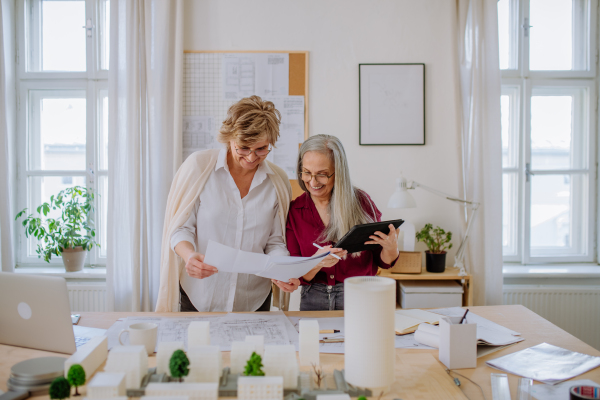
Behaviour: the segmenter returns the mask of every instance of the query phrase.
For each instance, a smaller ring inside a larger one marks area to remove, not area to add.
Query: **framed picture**
[[[425,145],[425,64],[421,63],[411,64],[359,64],[359,145]]]

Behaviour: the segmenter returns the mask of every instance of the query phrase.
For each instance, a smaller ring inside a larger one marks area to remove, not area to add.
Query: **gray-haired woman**
[[[343,281],[347,278],[355,276],[375,276],[379,267],[388,269],[398,259],[397,236],[399,232],[391,225],[388,233],[376,232],[367,243],[381,246],[373,246],[373,250],[361,252],[348,257],[345,250],[332,248],[332,245],[355,225],[380,221],[381,213],[367,194],[352,185],[346,155],[341,142],[337,137],[328,135],[315,135],[306,140],[300,148],[297,166],[300,187],[305,192],[291,203],[286,227],[287,246],[291,256],[310,256],[328,251],[342,258],[341,260],[329,255],[312,270],[300,279],[302,286],[300,311],[344,309]],[[324,247],[317,252],[313,243]]]

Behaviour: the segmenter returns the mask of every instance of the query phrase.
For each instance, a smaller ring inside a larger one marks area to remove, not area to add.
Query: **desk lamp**
[[[432,188],[413,181],[409,185],[405,177],[401,174],[400,178],[397,178],[397,188],[388,201],[388,208],[416,208],[416,202],[408,190],[412,190],[417,188],[421,188],[451,201],[463,204],[466,207],[471,210],[471,215],[467,219],[467,227],[455,257],[455,262],[454,266],[460,268],[459,276],[466,276],[464,264],[464,254],[470,231],[478,209],[481,203],[479,203],[457,198]]]

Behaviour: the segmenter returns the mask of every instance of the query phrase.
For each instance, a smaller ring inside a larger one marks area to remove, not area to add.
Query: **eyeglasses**
[[[306,171],[302,171],[299,175],[304,182],[310,182],[314,176],[316,182],[323,184],[327,184],[330,177],[331,178],[334,174],[333,172],[331,175],[321,174],[310,174],[312,173]]]
[[[237,148],[235,149],[237,154],[243,156],[248,156],[252,153],[254,152],[257,157],[263,157],[269,154],[269,153],[272,149],[273,148],[265,149],[256,149],[258,150],[242,149]]]

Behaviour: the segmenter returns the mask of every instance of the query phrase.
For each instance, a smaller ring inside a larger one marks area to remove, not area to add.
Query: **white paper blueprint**
[[[326,318],[312,318],[288,317],[296,330],[299,331],[299,323],[300,319],[311,320],[318,320],[320,330],[340,330],[340,333],[328,334],[319,334],[320,340],[326,337],[331,338],[344,338],[344,317]],[[408,334],[410,335],[395,336],[395,348],[433,349],[434,348],[417,342],[414,338],[414,334]],[[340,354],[345,354],[345,347],[343,342],[338,342],[336,343],[320,343],[319,348],[321,353]]]
[[[109,348],[119,345],[118,338],[119,332],[134,323],[149,322],[158,324],[157,345],[161,342],[182,341],[187,349],[187,330],[191,321],[210,321],[210,327],[211,345],[219,345],[222,351],[230,351],[232,341],[244,341],[247,335],[264,335],[265,345],[285,345],[290,344],[298,346],[298,334],[283,312],[271,312],[269,313],[250,313],[246,314],[232,313],[213,316],[199,317],[130,317],[116,322],[108,331]]]
[[[285,53],[234,53],[230,54],[225,54],[222,61],[223,95],[224,99],[236,100],[253,95],[264,96],[287,96],[289,93],[289,54]]]
[[[289,179],[298,179],[296,168],[299,146],[304,140],[305,120],[304,116],[305,112],[304,96],[271,96],[262,98],[268,100],[274,103],[276,109],[281,113],[280,136],[275,147],[269,155],[268,160],[274,163],[286,171]]]
[[[216,132],[214,124],[214,118],[210,116],[183,116],[182,137],[182,153],[184,161],[191,153],[196,151],[220,147],[222,145],[216,141]]]

